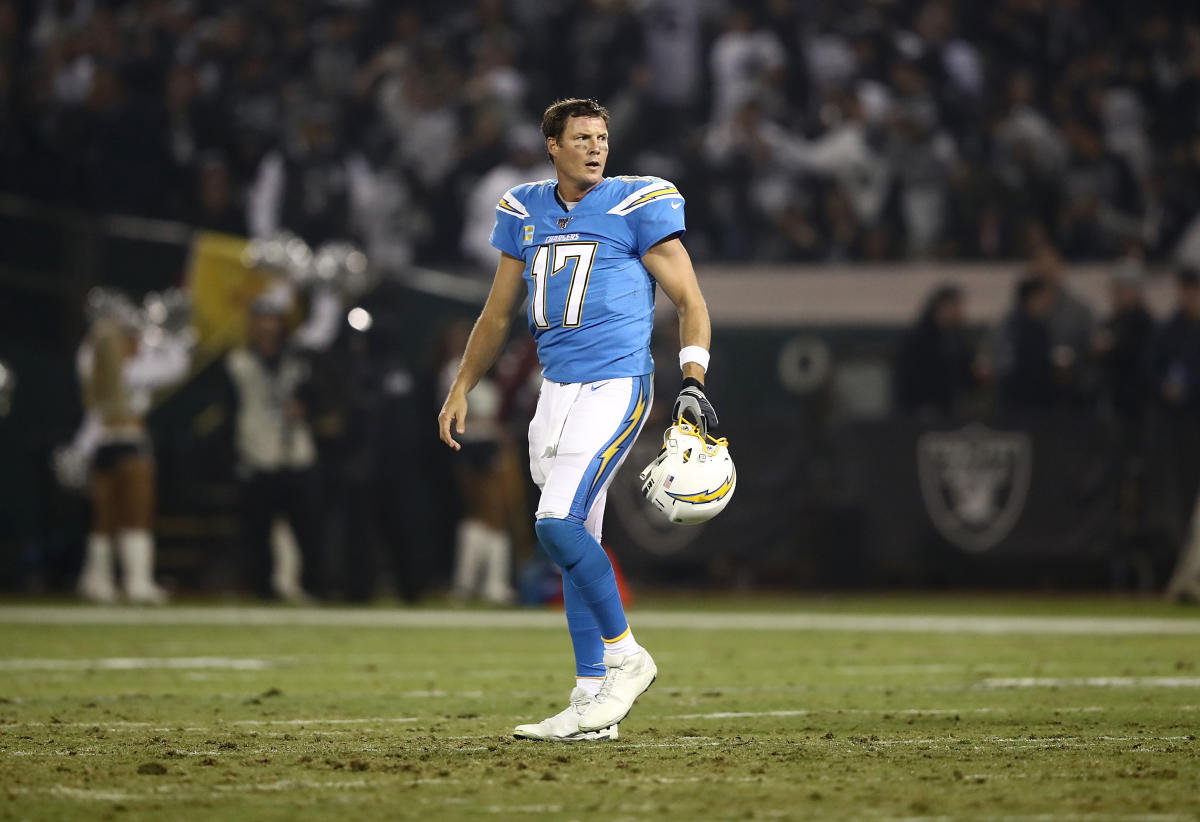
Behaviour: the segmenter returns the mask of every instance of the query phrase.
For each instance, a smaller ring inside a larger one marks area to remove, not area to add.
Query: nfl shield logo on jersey
[[[565,230],[572,218],[570,217],[563,217],[557,219],[557,226],[559,230]]]
[[[990,550],[1011,533],[1023,510],[1032,477],[1032,443],[1025,433],[995,431],[978,424],[971,424],[957,431],[924,433],[917,441],[919,485],[931,521],[942,536],[962,550],[974,553]]]

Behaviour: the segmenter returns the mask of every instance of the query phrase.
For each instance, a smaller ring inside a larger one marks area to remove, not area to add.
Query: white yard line
[[[871,664],[839,665],[822,670],[828,673],[834,673],[853,676],[878,675],[957,673],[986,672],[1002,669],[1010,669],[1022,667],[1016,663],[978,662],[968,663],[942,663],[920,664],[897,663],[893,664]]]
[[[366,724],[407,723],[422,721],[420,717],[371,717],[369,718],[313,718],[278,720],[241,720],[231,721],[229,725],[248,726],[295,725],[301,726],[315,724],[353,725]]]
[[[998,707],[987,706],[968,708],[908,708],[904,709],[884,707],[876,709],[857,709],[833,707],[818,709],[798,709],[733,712],[711,712],[668,715],[649,718],[664,720],[720,719],[764,717],[786,717],[828,714],[899,715],[903,716],[932,714],[943,715],[1029,712],[1029,706],[1010,707]],[[1097,712],[1116,709],[1110,707],[1096,706],[1087,706],[1047,707],[1046,710],[1053,712]],[[1175,710],[1185,710],[1196,706],[1181,706],[1171,708]]]
[[[1035,688],[1081,687],[1110,688],[1200,688],[1200,677],[1140,677],[1122,676],[1116,677],[1095,676],[1091,677],[1029,677],[987,678],[978,683],[973,687],[985,689]]]
[[[173,799],[215,799],[237,793],[294,791],[299,789],[344,791],[367,788],[380,783],[365,779],[316,781],[288,779],[275,782],[212,786],[206,789],[177,786],[163,786],[155,790],[134,792],[76,788],[62,785],[41,789],[10,788],[10,795],[49,794],[85,802],[122,802]],[[1126,814],[1122,813],[1066,813],[986,815],[972,817],[978,822],[1195,822],[1195,814],[1163,813]],[[488,804],[472,810],[485,814],[537,814],[562,812],[563,804]],[[953,822],[959,817],[939,816],[916,816],[894,817],[879,815],[863,815],[863,819],[872,822]],[[698,777],[675,778],[643,777],[635,781],[665,784],[705,781]],[[761,777],[723,777],[720,782],[759,782]],[[463,780],[445,779],[417,779],[417,783],[455,783]],[[459,803],[459,798],[448,798],[439,802]],[[980,774],[987,779],[995,779],[995,774]],[[793,811],[784,813],[790,818]],[[964,780],[975,777],[964,775]]]
[[[1194,814],[1160,813],[1135,814],[1117,813],[1088,813],[1067,813],[1012,815],[971,815],[972,822],[1195,822],[1196,818]],[[937,816],[919,816],[897,817],[870,816],[863,818],[876,822],[957,822],[963,817]]]
[[[1136,743],[1193,741],[1194,737],[1187,735],[1157,736],[1112,736],[996,737],[947,736],[906,739],[866,739],[852,735],[839,737],[837,741],[863,747],[923,746],[951,750],[981,750],[987,748],[1036,748],[1091,747],[1097,743],[1132,742]],[[648,749],[659,748],[686,749],[702,747],[717,747],[728,744],[728,740],[689,736],[670,741],[631,743],[619,741],[598,743],[605,746],[620,749]],[[177,757],[240,757],[288,753],[277,746],[250,748],[239,747],[227,750],[172,750],[171,755]],[[88,749],[46,751],[20,750],[0,751],[0,757],[51,757],[66,758],[113,755],[111,751]],[[381,753],[386,749],[375,747],[339,747],[340,755]],[[489,735],[481,737],[436,737],[434,741],[485,739],[492,740],[509,739],[503,736]],[[470,753],[490,750],[489,746],[454,747],[455,752]],[[1015,776],[1005,771],[990,776]],[[541,743],[527,742],[533,746]]]
[[[315,718],[251,720],[233,720],[215,725],[197,726],[160,720],[152,722],[119,720],[74,722],[30,721],[0,722],[0,731],[19,728],[96,728],[108,732],[131,731],[152,731],[160,733],[210,733],[226,731],[236,727],[349,725],[404,724],[424,721],[436,722],[441,720],[436,716],[421,717],[399,717]],[[761,711],[720,711],[677,714],[649,714],[644,717],[649,721],[736,719],[764,717],[799,717],[835,714],[908,716],[1028,713],[1029,706],[982,706],[947,708],[843,708],[781,709]],[[1046,706],[1044,712],[1050,714],[1114,712],[1122,710],[1120,706],[1072,705],[1068,706]],[[507,738],[504,733],[475,735],[432,736],[439,741]],[[1170,705],[1171,712],[1200,712],[1200,704]],[[348,733],[336,730],[321,730],[305,727],[305,732],[330,735]],[[707,737],[687,737],[691,739],[707,739]]]
[[[281,792],[302,789],[324,789],[343,790],[363,788],[369,786],[366,779],[320,781],[289,779],[263,783],[248,783],[232,785],[215,785],[210,788],[195,788],[168,786],[145,792],[133,792],[76,788],[60,784],[43,789],[32,790],[19,788],[9,790],[13,794],[32,793],[51,794],[76,800],[99,802],[116,802],[163,799],[167,797],[180,798],[213,798],[231,793],[254,792]]]
[[[263,659],[222,657],[119,657],[115,658],[22,658],[0,659],[0,671],[71,670],[145,670],[152,669],[185,670],[197,669],[259,671],[275,667],[277,663]]]
[[[18,727],[65,728],[98,728],[103,731],[112,731],[124,729],[165,731],[170,732],[202,732],[226,730],[232,727],[246,726],[253,727],[269,726],[350,725],[393,724],[420,722],[421,717],[362,717],[358,718],[300,718],[296,719],[234,720],[211,726],[188,726],[183,723],[174,724],[160,719],[153,722],[145,721],[133,721],[101,720],[86,722],[55,722],[31,721],[0,723],[0,730]]]
[[[561,628],[565,621],[561,612],[544,610],[482,611],[439,610],[237,607],[169,607],[158,609],[86,606],[0,606],[0,623],[13,624],[191,625],[242,626],[499,629],[528,628]],[[892,633],[1110,635],[1200,635],[1200,619],[1144,617],[1010,616],[712,612],[672,611],[637,611],[633,621],[639,628],[714,631],[718,630],[837,631]]]
[[[1194,738],[1187,735],[1159,736],[1119,736],[1101,735],[1096,736],[1014,737],[986,737],[952,736],[914,739],[874,740],[859,744],[883,746],[902,745],[932,745],[941,744],[964,748],[967,742],[976,745],[992,745],[1024,747],[1034,747],[1070,743],[1122,742],[1177,741],[1190,741]]]

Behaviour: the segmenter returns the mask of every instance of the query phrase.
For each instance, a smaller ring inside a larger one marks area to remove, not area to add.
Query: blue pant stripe
[[[599,491],[635,441],[650,405],[651,395],[651,385],[650,374],[633,378],[633,388],[628,406],[622,422],[612,436],[592,459],[581,480],[572,503],[570,515],[585,522]]]

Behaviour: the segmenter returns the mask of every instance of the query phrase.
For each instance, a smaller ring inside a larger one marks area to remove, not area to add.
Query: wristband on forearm
[[[681,371],[688,362],[693,362],[699,365],[703,369],[707,371],[709,363],[710,357],[709,351],[700,346],[692,345],[681,348],[679,356]]]

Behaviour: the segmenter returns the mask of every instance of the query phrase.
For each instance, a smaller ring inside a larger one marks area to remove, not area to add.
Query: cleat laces
[[[606,674],[597,695],[593,697],[593,701],[600,703],[606,702],[610,695],[615,685],[616,676],[614,671],[618,670],[612,666],[606,669]]]

